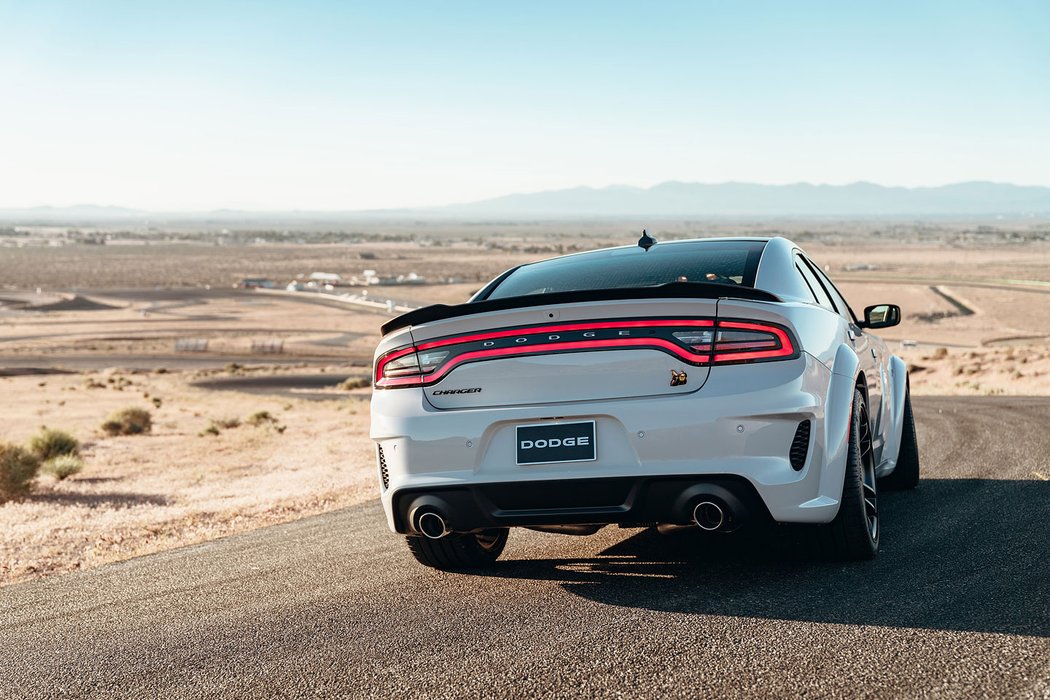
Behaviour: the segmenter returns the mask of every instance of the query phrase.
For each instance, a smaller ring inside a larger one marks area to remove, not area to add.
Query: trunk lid
[[[566,403],[625,398],[671,396],[700,391],[709,374],[703,340],[709,343],[718,300],[692,298],[595,301],[490,311],[480,314],[436,320],[411,327],[412,342],[419,350],[420,362],[434,360],[439,367],[423,386],[426,399],[437,409],[475,408]]]

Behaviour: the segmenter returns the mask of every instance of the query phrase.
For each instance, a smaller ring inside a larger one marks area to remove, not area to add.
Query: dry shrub
[[[110,388],[120,391],[122,391],[127,387],[133,386],[133,382],[118,374],[108,377],[106,381]]]
[[[371,380],[367,377],[350,377],[339,384],[339,389],[344,390],[352,390],[371,386]]]
[[[277,419],[267,411],[259,411],[250,415],[245,422],[250,425],[255,427],[277,423]]]
[[[70,476],[77,474],[83,469],[84,463],[78,456],[71,454],[67,454],[54,457],[44,462],[40,469],[60,481]]]
[[[19,446],[8,443],[0,443],[0,503],[23,496],[29,491],[40,467],[40,461],[29,451]]]
[[[78,440],[68,433],[60,430],[52,429],[43,426],[40,432],[30,440],[29,448],[39,461],[44,462],[56,457],[69,455],[78,456],[80,446]]]
[[[120,410],[114,413],[101,425],[101,429],[107,434],[112,436],[121,435],[132,435],[149,433],[152,428],[152,418],[150,412],[144,409],[131,407]]]
[[[242,424],[239,418],[233,417],[234,418],[211,419],[208,426],[197,435],[201,437],[208,435],[218,436],[223,429],[233,429],[238,427]]]
[[[271,428],[280,434],[286,430],[286,426],[279,423],[278,419],[267,411],[259,411],[248,417],[245,422],[250,425],[257,427],[267,427]]]
[[[947,357],[949,353],[948,348],[944,347],[938,347],[934,352],[930,359],[935,360],[939,360],[943,359]]]

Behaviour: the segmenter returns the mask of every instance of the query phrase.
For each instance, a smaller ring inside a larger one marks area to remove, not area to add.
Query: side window
[[[797,255],[795,257],[796,268],[802,276],[818,304],[832,311],[837,311],[830,298],[801,256]]]
[[[832,298],[839,310],[839,313],[852,322],[856,324],[857,319],[855,315],[844,298],[824,272],[820,269],[813,265],[819,281],[823,283],[827,291]]]
[[[810,282],[806,279],[805,275],[802,271],[801,263],[796,260],[795,266],[797,271],[810,295],[810,301],[817,303],[816,295]]]

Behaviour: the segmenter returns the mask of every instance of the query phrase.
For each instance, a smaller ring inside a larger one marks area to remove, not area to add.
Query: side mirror
[[[898,325],[901,320],[901,311],[899,306],[891,304],[880,304],[864,308],[864,322],[860,325],[864,328],[875,329],[886,328]]]

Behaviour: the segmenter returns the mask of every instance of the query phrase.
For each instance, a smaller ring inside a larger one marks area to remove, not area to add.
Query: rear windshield
[[[574,291],[646,287],[678,282],[710,282],[753,287],[758,264],[765,242],[741,240],[737,241],[696,241],[658,244],[646,251],[639,247],[607,249],[556,258],[522,266],[512,272],[483,298],[490,299]]]

